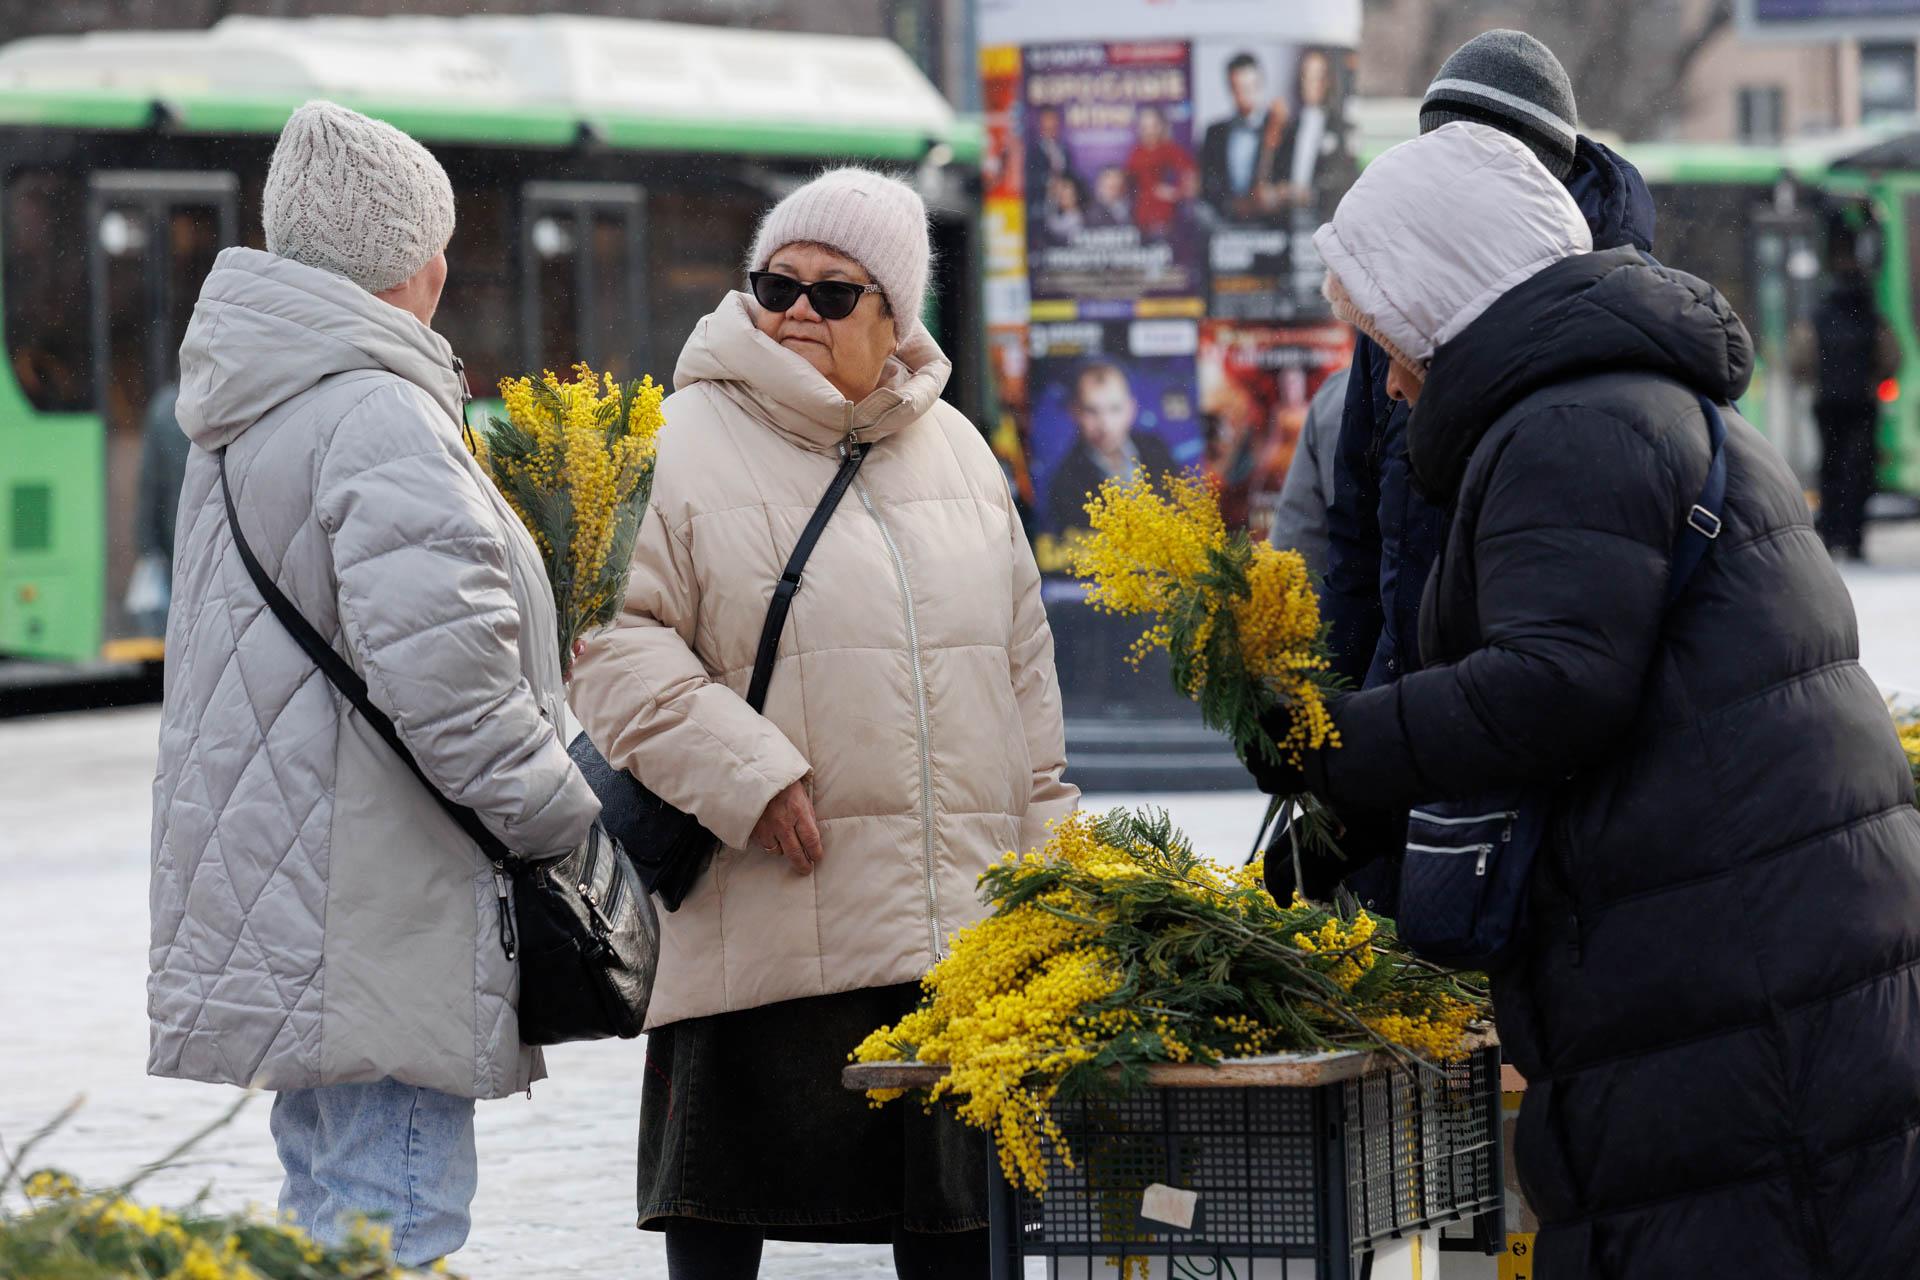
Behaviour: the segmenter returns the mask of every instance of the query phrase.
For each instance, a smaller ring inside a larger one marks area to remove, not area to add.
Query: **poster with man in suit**
[[[1199,151],[1203,205],[1209,226],[1210,316],[1240,320],[1287,320],[1324,315],[1324,302],[1317,296],[1320,265],[1310,246],[1311,237],[1355,176],[1342,108],[1351,72],[1350,55],[1321,47],[1216,38],[1194,42],[1195,108],[1204,130]]]

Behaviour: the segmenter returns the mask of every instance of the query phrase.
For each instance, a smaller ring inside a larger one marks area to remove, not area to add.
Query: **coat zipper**
[[[1439,826],[1452,826],[1469,825],[1504,819],[1510,823],[1518,817],[1517,811],[1508,810],[1467,817],[1455,817],[1443,816],[1423,811],[1413,810],[1410,816],[1415,820]]]
[[[1495,847],[1492,843],[1483,843],[1467,846],[1452,847],[1410,843],[1405,846],[1408,851],[1440,855],[1476,855],[1475,876],[1482,876],[1486,874],[1489,858]]]
[[[939,916],[935,862],[933,798],[929,722],[923,670],[910,580],[905,562],[889,529],[873,501],[863,479],[856,475],[854,485],[866,510],[878,527],[894,564],[904,606],[914,691],[922,792],[923,853],[931,956],[936,962],[942,955],[938,920]],[[852,424],[853,405],[847,404],[847,441],[842,447],[843,452],[857,441]]]
[[[517,941],[513,921],[510,898],[510,886],[506,865],[503,860],[492,863],[501,942],[505,958],[510,962],[517,959]]]

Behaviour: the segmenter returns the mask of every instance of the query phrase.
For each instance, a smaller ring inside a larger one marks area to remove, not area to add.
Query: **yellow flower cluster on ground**
[[[1297,551],[1276,549],[1226,527],[1212,482],[1197,474],[1169,475],[1155,483],[1138,474],[1127,480],[1108,480],[1087,505],[1090,532],[1071,549],[1072,572],[1085,581],[1087,600],[1101,611],[1150,619],[1129,655],[1136,666],[1157,649],[1169,652],[1176,687],[1200,704],[1205,722],[1233,736],[1241,752],[1298,761],[1306,750],[1339,745],[1325,699],[1333,684],[1317,596],[1305,560]],[[1277,705],[1291,710],[1290,727],[1276,743],[1260,725],[1260,716]]]
[[[1155,1062],[1201,1062],[1287,1050],[1372,1047],[1439,1061],[1460,1055],[1469,1023],[1487,1017],[1485,994],[1471,980],[1438,973],[1401,950],[1388,923],[1363,914],[1345,921],[1299,899],[1281,908],[1264,892],[1259,865],[1230,870],[1196,854],[1163,813],[1115,811],[1103,816],[1080,813],[1059,823],[1042,849],[1004,857],[980,881],[993,914],[955,935],[950,953],[923,979],[923,1003],[894,1026],[877,1029],[852,1052],[855,1062],[910,1060],[947,1066],[929,1101],[951,1103],[962,1120],[993,1135],[1008,1180],[1042,1193],[1053,1156],[1073,1165],[1051,1112],[1062,1089],[1126,1087]],[[874,1090],[875,1104],[896,1100],[902,1090]]]
[[[633,543],[650,492],[659,432],[663,424],[663,389],[647,378],[622,385],[580,363],[566,381],[552,373],[502,380],[500,389],[507,416],[495,416],[472,443],[474,454],[533,537],[545,559],[559,609],[563,669],[570,669],[572,640],[612,620],[624,596]]]
[[[121,1192],[89,1192],[64,1173],[42,1169],[19,1183],[25,1209],[0,1211],[0,1275],[12,1280],[327,1280],[395,1280],[412,1273],[392,1262],[391,1233],[386,1227],[363,1220],[354,1225],[347,1242],[335,1248],[322,1247],[295,1226],[241,1215],[218,1216],[195,1210],[177,1211],[138,1203]]]

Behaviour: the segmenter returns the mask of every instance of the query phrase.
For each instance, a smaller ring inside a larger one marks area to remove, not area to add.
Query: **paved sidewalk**
[[[236,1090],[145,1077],[148,828],[158,711],[148,708],[0,723],[0,822],[0,1135],[10,1150],[79,1093],[88,1099],[78,1118],[37,1153],[34,1162],[63,1165],[88,1180],[117,1180],[219,1115],[240,1096]],[[453,1261],[472,1277],[665,1277],[661,1237],[632,1228],[636,1134],[643,1042],[565,1046],[549,1054],[550,1079],[537,1084],[532,1094],[479,1107],[480,1182],[472,1241]],[[177,1203],[210,1186],[219,1205],[273,1204],[279,1177],[266,1127],[269,1098],[262,1096],[181,1166],[149,1184],[155,1198]],[[769,1244],[763,1275],[804,1280],[893,1275],[886,1248]],[[1166,798],[1191,835],[1231,853],[1245,848],[1263,805],[1261,796],[1243,794]]]

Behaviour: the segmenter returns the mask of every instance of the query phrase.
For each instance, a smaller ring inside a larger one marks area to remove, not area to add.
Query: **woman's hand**
[[[750,842],[769,853],[785,857],[797,874],[808,876],[824,856],[813,806],[801,781],[797,781],[780,792],[771,800],[751,833]]]

